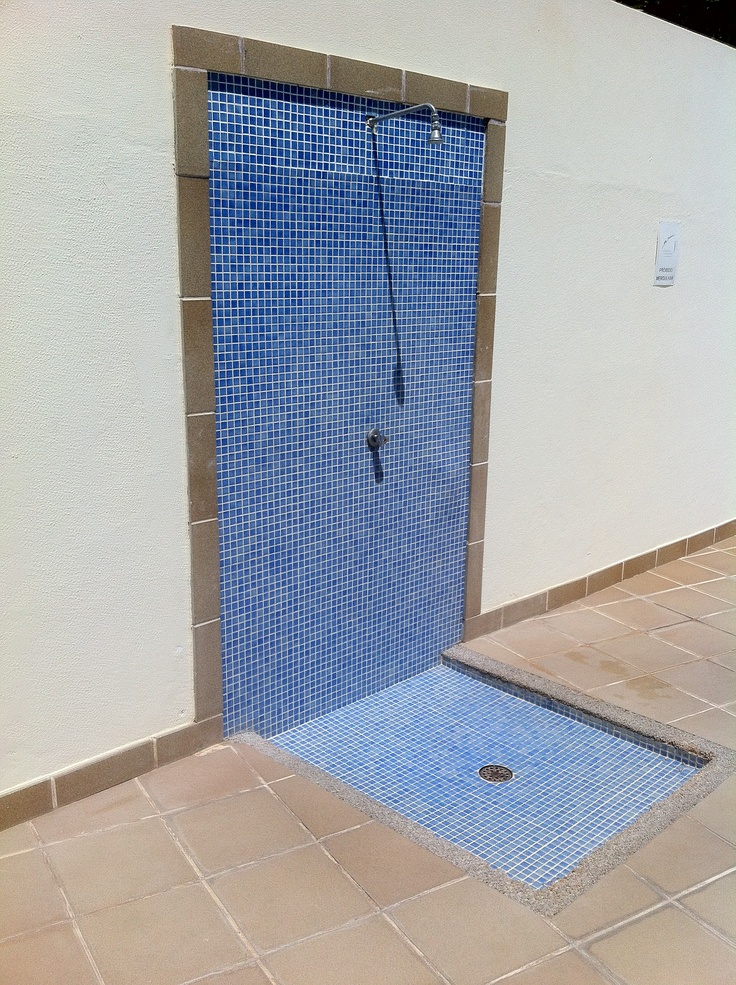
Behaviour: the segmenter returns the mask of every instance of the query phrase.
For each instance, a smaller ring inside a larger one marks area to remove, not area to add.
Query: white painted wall
[[[0,134],[3,363],[2,492],[3,620],[0,790],[11,788],[192,719],[185,455],[177,290],[170,25],[178,23],[393,65],[510,91],[494,377],[484,607],[490,608],[736,516],[736,362],[734,320],[736,309],[736,52],[606,0],[412,0],[400,8],[391,0],[295,0],[127,1],[6,0],[0,13]],[[657,220],[678,219],[684,224],[677,286],[657,291],[651,285]]]

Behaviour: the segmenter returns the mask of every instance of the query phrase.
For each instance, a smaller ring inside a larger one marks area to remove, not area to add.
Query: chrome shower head
[[[428,140],[431,145],[439,145],[443,144],[443,140],[438,112],[432,104],[426,103],[405,107],[399,110],[376,117],[369,115],[366,118],[366,125],[369,131],[375,135],[377,131],[377,125],[382,121],[396,117],[425,108],[430,110],[431,114],[430,134]]]
[[[434,145],[440,145],[444,143],[438,114],[434,112],[431,118],[431,124],[430,135],[427,142]]]

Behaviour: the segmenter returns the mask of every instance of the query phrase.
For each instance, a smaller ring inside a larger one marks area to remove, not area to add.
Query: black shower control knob
[[[388,443],[388,437],[382,434],[379,429],[373,428],[368,433],[366,439],[368,447],[373,451],[379,450]]]

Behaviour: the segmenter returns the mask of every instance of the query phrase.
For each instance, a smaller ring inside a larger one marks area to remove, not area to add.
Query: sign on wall
[[[674,284],[676,270],[679,251],[679,242],[680,226],[679,222],[661,221],[659,226],[654,281],[654,286],[670,286]]]

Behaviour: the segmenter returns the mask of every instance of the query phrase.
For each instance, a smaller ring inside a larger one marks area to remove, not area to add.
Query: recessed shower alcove
[[[436,663],[443,648],[461,639],[464,621],[480,613],[493,328],[507,94],[389,68],[185,28],[174,28],[176,135],[187,422],[189,446],[196,718],[203,721],[223,709],[226,734],[248,727],[269,735],[393,683]],[[372,133],[365,118],[400,110]],[[226,696],[221,706],[214,678],[222,660]],[[431,104],[430,111],[404,112],[415,104]]]

